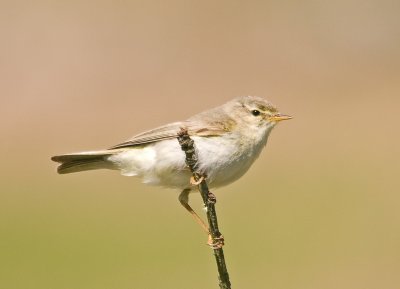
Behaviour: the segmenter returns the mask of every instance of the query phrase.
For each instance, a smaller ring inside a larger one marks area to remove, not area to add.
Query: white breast
[[[259,155],[267,140],[270,129],[267,129],[262,135],[254,137],[251,133],[252,139],[248,136],[240,136],[233,134],[227,134],[223,136],[213,137],[192,137],[195,143],[198,157],[198,162],[199,170],[206,174],[208,183],[210,187],[220,187],[228,184],[238,179],[244,174]],[[110,156],[108,160],[118,167],[123,175],[141,177],[144,183],[182,189],[186,188],[190,186],[189,181],[191,174],[185,164],[185,156],[177,140],[171,139],[139,147],[127,149],[120,153]]]

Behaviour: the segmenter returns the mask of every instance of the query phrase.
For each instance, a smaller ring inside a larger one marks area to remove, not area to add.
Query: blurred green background
[[[205,245],[207,238],[176,200],[179,192],[142,185],[138,179],[123,177],[111,170],[59,176],[49,156],[75,151],[106,148],[144,130],[187,117],[241,95],[265,96],[294,119],[283,123],[273,131],[267,148],[249,172],[235,184],[217,191],[219,220],[226,242],[225,252],[233,288],[317,289],[400,288],[400,205],[399,186],[400,154],[399,116],[400,94],[400,1],[359,1],[0,1],[0,123],[2,159],[0,165],[0,288],[10,289],[211,288],[217,288],[216,269],[211,250]],[[192,196],[194,207],[201,211],[200,195]]]

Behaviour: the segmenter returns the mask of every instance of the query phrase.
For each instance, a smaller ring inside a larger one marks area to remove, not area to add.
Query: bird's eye
[[[255,116],[259,116],[260,115],[260,111],[258,110],[252,110],[251,113]]]

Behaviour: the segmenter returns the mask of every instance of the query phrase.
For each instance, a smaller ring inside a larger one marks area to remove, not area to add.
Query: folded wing
[[[115,145],[109,149],[115,149],[138,146],[159,141],[175,138],[177,138],[179,131],[183,128],[188,130],[189,135],[194,136],[202,136],[207,137],[218,136],[223,134],[227,132],[224,126],[218,123],[210,124],[206,126],[192,121],[188,121],[184,122],[177,122],[169,124],[144,132],[133,137],[125,142]]]

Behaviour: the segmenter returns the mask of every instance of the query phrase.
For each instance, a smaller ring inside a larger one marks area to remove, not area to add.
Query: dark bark
[[[197,170],[197,155],[194,141],[190,137],[186,129],[182,128],[178,135],[178,140],[180,145],[186,156],[186,162],[191,171],[196,182],[202,180],[198,187],[207,211],[207,217],[210,233],[212,238],[214,254],[218,270],[219,286],[222,289],[230,289],[231,285],[225,261],[224,254],[222,247],[224,239],[218,228],[217,215],[215,208],[216,198],[209,190],[206,181],[206,175],[205,175]]]

